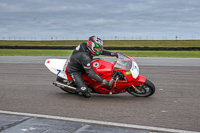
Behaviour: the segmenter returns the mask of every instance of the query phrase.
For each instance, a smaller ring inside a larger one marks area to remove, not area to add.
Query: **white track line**
[[[50,119],[60,120],[69,121],[85,123],[94,124],[104,125],[109,126],[113,126],[127,128],[139,129],[143,130],[160,131],[164,132],[181,133],[200,133],[200,132],[193,131],[181,130],[175,129],[163,128],[157,127],[145,126],[139,125],[127,124],[121,123],[109,122],[103,121],[91,120],[75,118],[66,117],[54,116],[38,114],[25,113],[17,112],[6,111],[0,110],[0,113],[3,114],[16,115],[25,116],[34,117]]]

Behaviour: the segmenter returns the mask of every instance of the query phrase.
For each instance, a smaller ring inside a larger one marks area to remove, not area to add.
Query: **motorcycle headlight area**
[[[138,63],[132,62],[132,66],[130,70],[131,73],[133,78],[136,79],[138,77],[139,73],[139,68],[137,64]]]

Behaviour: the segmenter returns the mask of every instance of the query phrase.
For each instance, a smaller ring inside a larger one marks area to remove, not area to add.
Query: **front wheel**
[[[148,97],[154,94],[155,90],[155,87],[153,83],[147,79],[146,79],[145,83],[136,87],[137,88],[133,88],[131,87],[127,88],[127,92],[131,94],[132,95],[139,97]]]

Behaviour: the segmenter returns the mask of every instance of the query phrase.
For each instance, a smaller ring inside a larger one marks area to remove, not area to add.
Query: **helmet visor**
[[[103,47],[100,45],[94,42],[95,46],[94,47],[94,52],[97,54],[95,55],[100,55],[102,52]]]

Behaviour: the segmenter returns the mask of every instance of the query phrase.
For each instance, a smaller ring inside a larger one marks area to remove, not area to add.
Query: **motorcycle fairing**
[[[66,59],[48,59],[45,61],[45,65],[50,71],[58,76],[63,78],[64,79],[68,79],[66,73],[65,74],[66,65],[68,62],[68,60]]]
[[[94,71],[101,77],[104,79],[108,80],[112,79],[113,71],[114,64],[111,63],[103,60],[95,60],[91,62],[91,66],[92,66]]]

